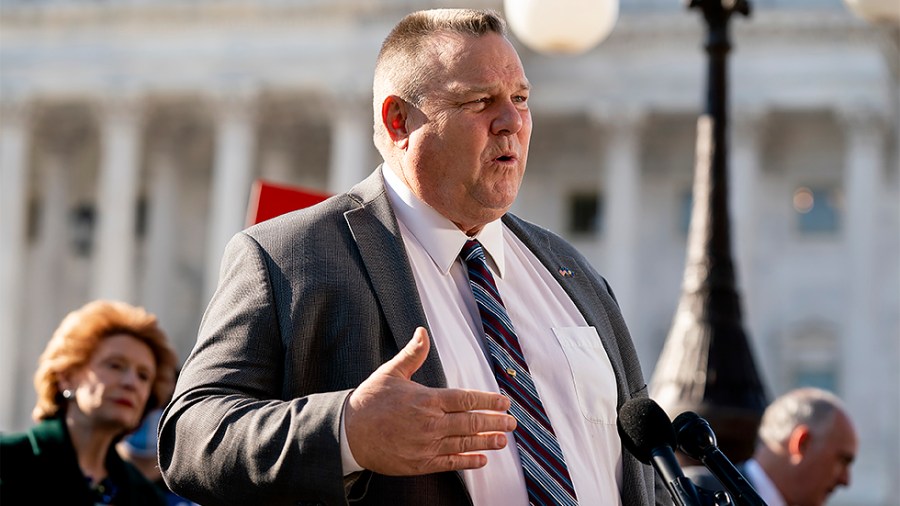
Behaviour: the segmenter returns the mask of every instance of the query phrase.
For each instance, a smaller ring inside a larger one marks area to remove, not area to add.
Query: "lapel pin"
[[[574,271],[566,267],[560,267],[558,271],[561,276],[564,277],[573,277],[574,275]]]

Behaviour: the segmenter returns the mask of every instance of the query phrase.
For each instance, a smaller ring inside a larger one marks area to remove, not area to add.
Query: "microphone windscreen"
[[[675,433],[670,420],[662,408],[654,401],[648,398],[635,398],[626,402],[618,412],[617,428],[625,448],[643,463],[649,464],[652,457],[651,453],[654,449],[666,446],[674,449],[676,442]]]
[[[676,433],[682,430],[695,420],[699,419],[700,417],[697,413],[690,411],[685,411],[677,416],[672,422],[673,427]]]
[[[676,434],[676,438],[678,447],[682,452],[692,458],[699,460],[703,460],[702,456],[710,449],[715,449],[717,444],[716,437],[708,421],[703,418],[696,413],[690,411],[686,411],[677,416],[672,423],[673,428]]]

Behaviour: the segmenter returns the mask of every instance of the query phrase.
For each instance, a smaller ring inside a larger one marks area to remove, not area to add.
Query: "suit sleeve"
[[[264,250],[249,236],[241,232],[228,243],[222,263],[219,285],[203,318],[195,348],[183,367],[172,401],[163,414],[159,429],[159,450],[160,468],[168,485],[178,494],[202,504],[250,504],[345,503],[339,439],[341,411],[349,391],[318,393],[296,398],[285,398],[285,346],[279,326],[279,309]]]

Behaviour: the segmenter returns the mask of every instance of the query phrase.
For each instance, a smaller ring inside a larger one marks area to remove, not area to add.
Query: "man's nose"
[[[507,101],[502,104],[501,109],[491,125],[492,133],[496,135],[513,135],[519,132],[523,125],[524,121],[522,117],[522,110],[521,112],[512,101]]]
[[[838,483],[846,487],[849,487],[851,479],[851,472],[849,466],[844,466],[842,469],[840,474],[838,478]]]

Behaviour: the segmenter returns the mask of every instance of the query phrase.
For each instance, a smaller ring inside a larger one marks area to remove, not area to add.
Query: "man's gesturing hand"
[[[485,455],[471,452],[501,449],[507,445],[506,432],[512,431],[517,423],[513,417],[504,412],[509,409],[509,400],[500,394],[470,390],[429,388],[411,381],[410,377],[424,362],[430,348],[429,337],[426,330],[420,326],[411,341],[394,357],[376,370],[350,396],[345,410],[344,421],[348,444],[355,459],[362,467],[385,475],[413,475],[483,467],[488,462]]]

